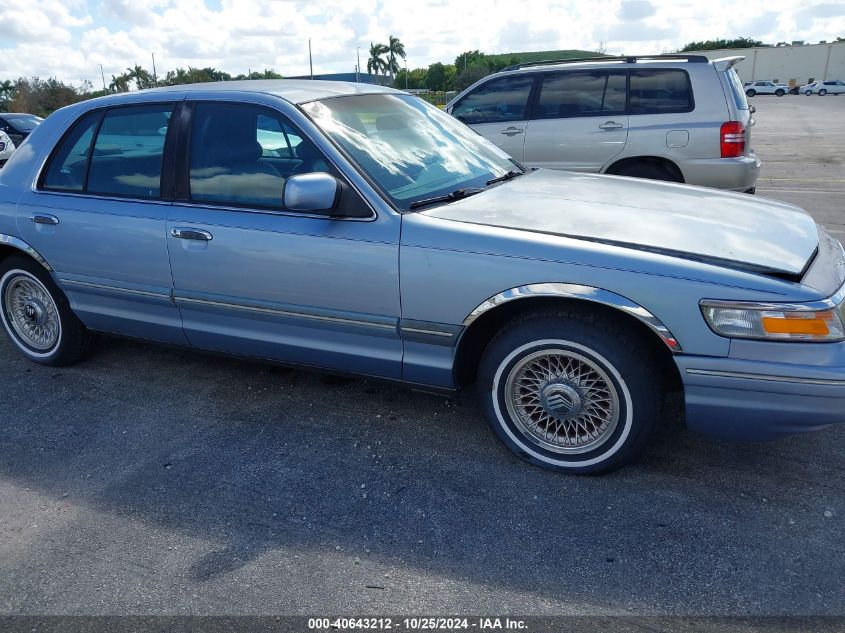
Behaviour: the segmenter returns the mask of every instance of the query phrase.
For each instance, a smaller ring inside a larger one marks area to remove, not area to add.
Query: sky
[[[748,36],[768,42],[803,40],[813,43],[845,36],[845,0],[603,0],[599,1],[471,0],[390,0],[19,0],[0,0],[0,80],[27,76],[52,76],[75,85],[87,79],[97,88],[102,87],[101,63],[107,80],[137,63],[151,70],[154,52],[158,75],[177,67],[215,67],[233,74],[271,68],[287,76],[308,74],[308,38],[312,40],[314,72],[354,72],[357,46],[364,66],[370,42],[383,42],[393,34],[405,44],[410,69],[439,61],[450,64],[462,51],[478,49],[490,53],[560,49],[605,50],[609,53],[650,54],[676,50],[690,41]]]

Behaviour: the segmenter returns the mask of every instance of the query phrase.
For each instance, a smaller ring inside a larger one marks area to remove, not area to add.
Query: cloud
[[[651,16],[655,14],[656,10],[649,0],[623,0],[618,15],[620,20],[627,22],[640,20]]]
[[[107,77],[137,63],[151,67],[151,54],[155,52],[158,75],[181,66],[213,66],[234,74],[270,67],[286,75],[308,74],[308,38],[312,40],[314,72],[351,72],[356,62],[356,47],[362,47],[361,62],[365,66],[370,41],[385,42],[389,34],[398,35],[406,46],[409,67],[426,66],[436,61],[450,62],[463,51],[477,49],[492,53],[562,49],[596,50],[603,41],[609,53],[630,52],[654,53],[676,49],[693,40],[747,36],[774,42],[801,39],[811,42],[834,39],[845,32],[845,8],[833,1],[744,0],[739,20],[735,3],[727,0],[610,0],[606,6],[574,0],[490,0],[484,3],[417,0],[411,3],[380,0],[5,0],[0,0],[0,79],[29,75],[54,76],[75,84],[86,78],[99,86],[101,62]]]

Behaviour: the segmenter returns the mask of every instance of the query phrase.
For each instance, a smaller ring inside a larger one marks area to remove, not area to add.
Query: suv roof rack
[[[619,61],[627,63],[635,63],[640,60],[684,60],[691,63],[709,63],[710,59],[702,55],[664,54],[660,55],[618,56],[601,56],[578,58],[574,58],[555,60],[544,60],[521,63],[504,68],[500,72],[510,71],[528,67],[547,65],[603,61],[608,62]]]

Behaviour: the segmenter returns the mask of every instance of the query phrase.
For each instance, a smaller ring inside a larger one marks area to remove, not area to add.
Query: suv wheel
[[[821,96],[825,96],[827,94],[827,90],[825,89],[820,89],[818,93],[820,97]]]
[[[659,415],[662,394],[660,374],[648,348],[621,323],[593,314],[574,311],[530,313],[506,326],[486,348],[480,364],[477,384],[483,411],[493,432],[514,453],[533,464],[555,470],[578,474],[595,474],[617,469],[634,459],[642,450]]]
[[[13,256],[5,260],[0,267],[0,319],[12,343],[28,358],[37,363],[54,366],[68,365],[80,359],[87,353],[93,337],[73,313],[65,296],[42,267],[28,258]]]
[[[752,89],[750,89],[746,91],[746,95],[749,97],[754,97],[756,94],[756,90]]]
[[[781,97],[785,95],[785,91],[783,89],[780,89],[776,90],[775,94],[777,97]]]

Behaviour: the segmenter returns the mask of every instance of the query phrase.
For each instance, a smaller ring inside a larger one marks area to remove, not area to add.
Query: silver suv
[[[589,58],[577,60],[534,62],[511,67],[480,80],[454,98],[445,109],[528,167],[594,172],[687,183],[753,193],[761,164],[750,145],[750,130],[753,120],[742,84],[732,66],[745,58],[740,56],[711,60],[701,55],[662,55]]]

